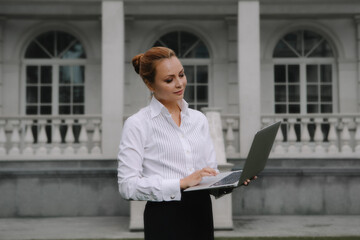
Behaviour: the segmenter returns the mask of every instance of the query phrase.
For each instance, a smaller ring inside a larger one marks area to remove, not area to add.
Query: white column
[[[355,16],[355,20],[357,33],[357,81],[357,108],[359,112],[360,110],[360,15],[356,15],[358,16]]]
[[[113,159],[116,158],[122,128],[123,118],[123,110],[124,66],[124,5],[123,1],[110,1],[104,0],[102,3],[102,130],[102,152],[104,157]]]
[[[250,147],[254,134],[259,130],[261,125],[260,112],[260,31],[259,0],[238,0],[238,67],[239,95],[240,121],[239,125],[240,135],[240,157],[246,157]]]
[[[5,20],[1,18],[0,19],[0,115],[2,115],[3,111],[3,93],[2,95],[3,87],[3,38],[4,38],[3,34],[4,22]]]

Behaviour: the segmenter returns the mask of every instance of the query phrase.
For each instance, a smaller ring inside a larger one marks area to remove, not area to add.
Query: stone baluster
[[[61,150],[60,146],[61,142],[61,137],[60,128],[61,120],[59,119],[56,119],[52,120],[52,137],[51,141],[52,143],[52,147],[50,151],[50,154],[53,156],[60,156],[61,154]]]
[[[74,134],[73,131],[73,126],[74,120],[72,119],[67,119],[65,122],[67,126],[66,136],[65,137],[65,141],[67,145],[67,146],[64,151],[64,154],[67,155],[74,155],[75,152],[73,144],[74,144],[75,140]]]
[[[9,151],[9,155],[19,155],[20,153],[20,147],[19,149],[20,141],[19,124],[20,123],[19,120],[13,120],[9,123],[12,125],[12,132],[10,140],[11,144],[11,148]]]
[[[283,154],[285,153],[285,149],[283,145],[284,137],[282,133],[281,125],[277,133],[275,140],[275,145],[274,150],[273,150],[275,154]],[[282,119],[278,119],[275,121],[282,121]]]
[[[323,133],[321,127],[321,123],[322,125],[323,119],[321,118],[315,118],[315,120],[314,120],[316,125],[314,137],[314,140],[316,144],[315,149],[315,153],[321,154],[325,153],[325,149],[323,145],[323,142],[324,138]]]
[[[88,149],[87,145],[88,141],[87,128],[86,129],[87,120],[85,119],[80,119],[79,122],[81,128],[79,136],[80,148],[79,148],[77,153],[80,155],[87,155],[88,153]]]
[[[31,120],[26,120],[25,122],[24,120],[25,126],[25,133],[24,140],[25,146],[23,151],[23,155],[30,156],[34,154],[34,138],[32,130],[32,125],[33,121]]]
[[[301,152],[305,154],[309,154],[312,153],[312,150],[310,146],[310,140],[311,140],[308,128],[308,123],[309,125],[310,119],[308,118],[302,118],[301,121],[301,138],[300,136],[301,142]]]
[[[235,140],[233,132],[233,126],[235,122],[235,119],[231,118],[227,118],[226,121],[227,126],[226,139],[226,153],[228,157],[231,157],[235,155],[236,150],[234,146],[234,140]]]
[[[5,127],[6,121],[4,120],[0,120],[0,156],[5,156],[6,154],[6,147],[5,145],[7,141],[5,131]]]
[[[91,150],[91,154],[97,154],[95,155],[101,154],[100,142],[101,140],[100,130],[100,126],[101,120],[99,119],[95,119],[94,121],[93,119],[94,128],[94,132],[92,138],[93,146]]]
[[[355,140],[355,152],[359,157],[360,151],[360,118],[356,118],[355,120],[356,124]]]
[[[348,125],[350,121],[350,119],[348,119],[344,118],[343,120],[342,118],[343,127],[342,131],[340,135],[341,143],[341,152],[344,153],[352,153],[352,150],[350,145],[351,137],[349,130]]]
[[[47,154],[47,150],[46,145],[47,141],[46,128],[46,121],[45,119],[41,119],[39,120],[38,121],[38,126],[40,129],[38,135],[38,142],[39,146],[36,152],[36,155],[43,156]]]
[[[339,151],[339,149],[337,145],[337,135],[336,128],[338,120],[335,118],[330,118],[329,121],[330,126],[328,135],[328,139],[330,146],[329,144],[328,153],[331,154],[338,153]]]
[[[299,151],[295,144],[296,144],[297,137],[296,136],[295,127],[296,119],[294,118],[289,118],[288,121],[289,125],[288,138],[289,145],[288,152],[291,153],[298,153]]]

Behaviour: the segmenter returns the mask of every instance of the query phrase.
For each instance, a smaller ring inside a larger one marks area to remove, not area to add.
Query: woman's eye
[[[172,80],[173,79],[169,79],[165,80],[166,83],[170,83]]]
[[[181,78],[185,76],[185,73],[182,73],[178,75],[181,77]]]

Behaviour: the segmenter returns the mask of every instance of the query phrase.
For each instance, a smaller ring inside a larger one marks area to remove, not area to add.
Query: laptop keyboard
[[[238,181],[239,181],[240,175],[241,175],[241,171],[236,171],[238,172],[234,172],[224,178],[213,184],[210,186],[219,186],[221,185],[232,184]]]

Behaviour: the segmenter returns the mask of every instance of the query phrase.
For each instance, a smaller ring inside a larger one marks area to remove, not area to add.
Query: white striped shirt
[[[179,128],[176,124],[167,110],[154,96],[149,105],[127,119],[124,125],[118,155],[118,181],[120,193],[124,199],[135,200],[164,201],[181,200],[180,180],[197,170],[207,167],[217,169],[217,165],[215,153],[209,131],[208,122],[204,114],[198,111],[188,108],[188,105],[184,99],[179,107],[181,108],[181,124]]]

